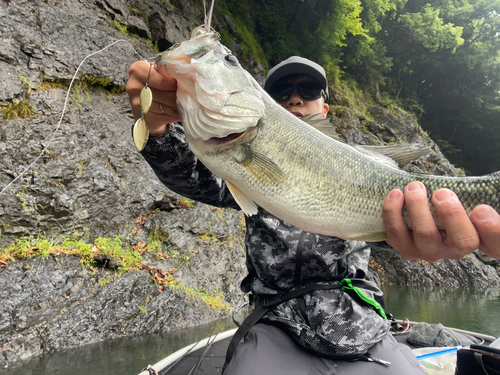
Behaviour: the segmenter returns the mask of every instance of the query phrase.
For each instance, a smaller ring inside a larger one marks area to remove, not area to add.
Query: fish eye
[[[238,61],[236,57],[234,56],[235,55],[229,54],[225,56],[225,60],[231,64],[231,65],[236,66],[238,65]]]

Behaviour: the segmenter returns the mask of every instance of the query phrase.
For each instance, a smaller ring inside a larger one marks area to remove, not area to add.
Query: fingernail
[[[495,215],[495,211],[491,208],[487,206],[480,206],[482,207],[478,207],[475,211],[475,217],[480,221],[487,221],[493,219]]]
[[[391,199],[399,199],[400,197],[401,191],[397,190],[393,190],[389,193],[388,198]]]
[[[423,190],[424,187],[423,184],[419,183],[412,183],[407,186],[407,190],[410,192],[416,192],[422,190]]]
[[[444,202],[451,201],[453,197],[452,194],[453,194],[451,191],[447,190],[439,190],[434,193],[434,199],[439,202]]]

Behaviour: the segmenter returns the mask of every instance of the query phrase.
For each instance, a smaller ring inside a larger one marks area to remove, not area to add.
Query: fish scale
[[[258,205],[285,221],[308,232],[354,240],[381,241],[387,239],[382,216],[382,207],[387,194],[394,189],[402,190],[410,182],[419,181],[426,185],[430,210],[439,229],[443,229],[442,224],[431,201],[432,193],[441,188],[448,188],[457,194],[469,215],[477,204],[488,204],[499,212],[499,173],[481,177],[449,177],[411,174],[389,165],[370,155],[334,139],[316,128],[291,114],[276,103],[240,65],[228,49],[222,45],[215,34],[197,30],[193,37],[168,53],[164,53],[157,61],[157,67],[178,80],[178,91],[190,95],[178,95],[178,103],[190,148],[203,164],[216,175],[225,180],[236,201],[247,215],[256,214]],[[222,118],[218,119],[216,107],[205,108],[202,103],[217,103]],[[405,220],[409,226],[408,214],[404,209]],[[202,121],[210,118],[210,127]]]

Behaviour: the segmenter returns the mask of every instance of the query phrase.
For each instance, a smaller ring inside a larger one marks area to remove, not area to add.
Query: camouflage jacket
[[[242,281],[242,291],[269,296],[286,293],[298,285],[303,286],[313,283],[322,283],[337,280],[339,274],[354,274],[367,270],[370,248],[363,242],[347,241],[332,237],[307,233],[277,218],[260,207],[258,214],[246,218],[246,261],[249,275]],[[283,327],[303,346],[324,355],[338,357],[362,354],[385,336],[389,328],[389,323],[368,306],[351,295],[337,288],[328,290],[317,290],[278,305],[265,315],[263,320]],[[164,135],[149,140],[147,145],[141,153],[163,183],[174,192],[209,205],[239,209],[224,181],[212,174],[190,151],[181,125],[172,123]],[[369,297],[374,298],[373,290],[363,290]]]

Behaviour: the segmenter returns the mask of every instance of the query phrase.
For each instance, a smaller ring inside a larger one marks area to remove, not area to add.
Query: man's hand
[[[140,94],[141,90],[145,87],[149,73],[150,75],[148,84],[153,94],[153,102],[150,110],[145,116],[145,120],[151,137],[159,136],[165,132],[170,123],[181,121],[181,117],[178,110],[176,102],[176,97],[177,81],[172,77],[161,74],[157,72],[154,65],[150,68],[150,64],[145,61],[138,61],[131,65],[129,72],[129,79],[126,88],[132,108],[135,120],[141,118]]]
[[[405,189],[404,195],[399,189],[391,191],[384,202],[383,216],[387,234],[387,242],[403,256],[408,259],[421,259],[432,262],[442,259],[460,259],[478,248],[485,253],[493,258],[500,259],[500,215],[491,207],[484,205],[477,206],[473,211],[470,220],[457,196],[451,191],[447,189],[439,189],[433,194],[432,201],[445,228],[444,232],[438,230],[431,215],[427,202],[427,195],[425,186],[419,182],[412,182]],[[403,219],[402,212],[405,203],[412,226],[412,231],[408,228]]]

